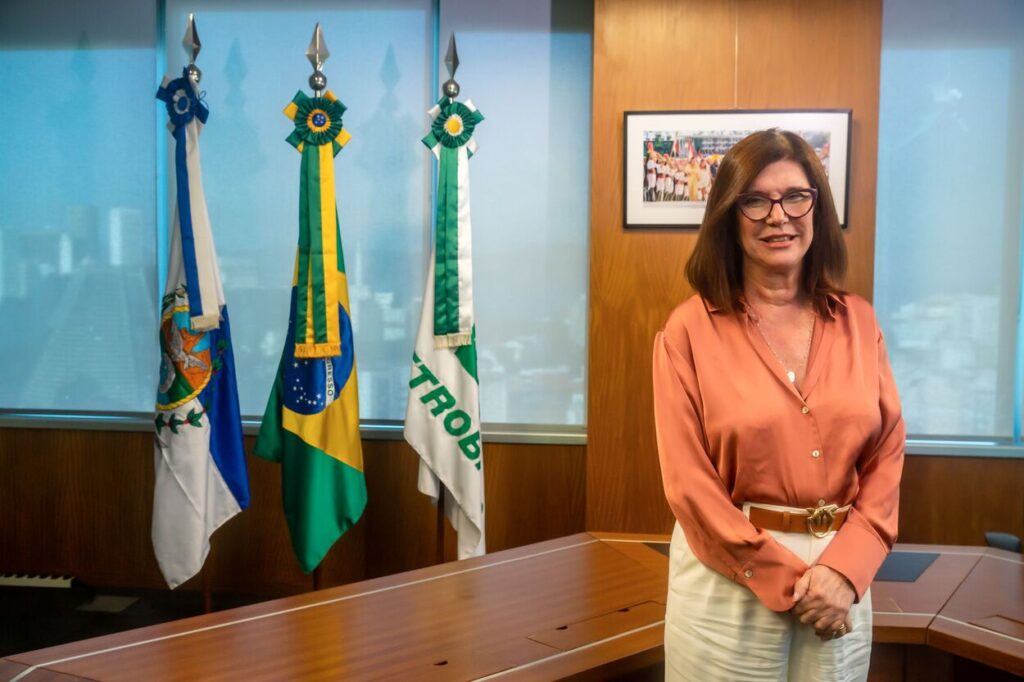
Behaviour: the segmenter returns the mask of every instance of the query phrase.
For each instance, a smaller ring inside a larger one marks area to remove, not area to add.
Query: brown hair
[[[753,133],[737,143],[723,157],[706,204],[705,214],[694,250],[686,265],[685,274],[691,285],[705,300],[726,312],[737,311],[743,288],[743,252],[739,241],[736,203],[737,195],[746,191],[764,168],[779,160],[791,160],[799,164],[818,193],[813,216],[813,239],[803,263],[802,286],[819,312],[826,312],[827,295],[841,293],[840,283],[848,266],[846,249],[826,174],[815,152],[803,138],[792,132],[772,129]]]

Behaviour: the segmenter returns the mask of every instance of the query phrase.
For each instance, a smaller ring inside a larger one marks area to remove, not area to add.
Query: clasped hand
[[[794,605],[791,610],[799,619],[801,623],[813,626],[817,636],[823,640],[833,639],[837,631],[847,635],[853,628],[849,618],[849,611],[855,597],[855,591],[844,575],[825,565],[816,565],[809,568],[797,582],[794,589]]]

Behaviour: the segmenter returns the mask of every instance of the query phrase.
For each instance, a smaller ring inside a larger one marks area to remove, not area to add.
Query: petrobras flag
[[[168,273],[162,304],[160,330],[161,365],[156,407],[155,476],[152,540],[157,561],[168,585],[173,589],[200,571],[210,550],[210,537],[217,528],[249,505],[249,493],[228,316],[202,187],[198,138],[209,111],[199,99],[195,84],[185,74],[179,79],[166,78],[156,96],[166,103],[175,147],[176,208],[171,228]]]
[[[298,248],[285,347],[258,436],[254,454],[282,465],[282,493],[284,510],[294,550],[301,567],[308,573],[318,566],[333,543],[361,518],[367,500],[359,426],[357,378],[347,282],[336,209],[333,158],[351,137],[341,124],[345,107],[328,91],[321,97],[310,98],[300,91],[284,111],[296,126],[288,140],[301,154]]]
[[[409,383],[410,391],[404,430],[404,437],[420,456],[418,490],[431,497],[436,504],[443,487],[445,514],[458,534],[458,558],[462,559],[485,554],[483,466],[479,413],[479,391],[475,337],[468,346],[436,348],[433,334],[433,265],[431,263]]]
[[[474,154],[473,129],[483,118],[470,101],[462,103],[444,98],[430,112],[433,122],[430,133],[422,140],[438,158],[439,166],[435,238],[425,288],[422,311],[413,358],[404,436],[420,457],[418,489],[436,503],[444,490],[445,514],[458,534],[458,559],[482,555],[486,550],[482,444],[480,430],[476,335],[473,313],[468,159]]]

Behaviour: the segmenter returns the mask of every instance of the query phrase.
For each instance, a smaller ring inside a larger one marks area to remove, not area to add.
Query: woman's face
[[[813,224],[814,208],[801,218],[791,218],[783,212],[781,204],[772,204],[771,212],[765,219],[756,221],[749,219],[736,207],[740,245],[744,253],[744,264],[746,272],[752,267],[772,272],[799,273],[803,259],[813,241]],[[760,193],[772,199],[780,199],[788,192],[812,187],[801,166],[793,160],[781,160],[766,166],[745,191]]]

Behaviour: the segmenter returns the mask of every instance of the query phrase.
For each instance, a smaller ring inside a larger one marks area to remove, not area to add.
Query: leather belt
[[[841,527],[847,518],[849,507],[840,508],[835,504],[813,508],[809,508],[801,512],[777,511],[751,506],[749,510],[749,521],[756,527],[761,529],[795,533],[809,533],[817,537],[823,537]]]

